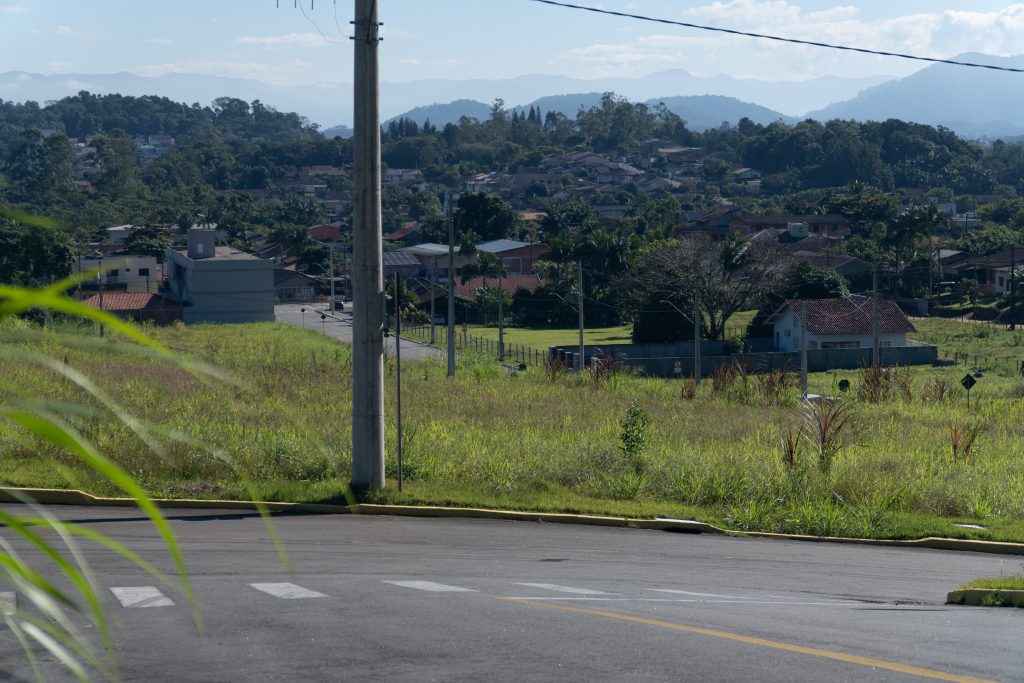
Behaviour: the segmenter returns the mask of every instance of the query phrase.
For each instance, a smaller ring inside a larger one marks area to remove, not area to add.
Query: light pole
[[[305,329],[304,315],[306,311],[306,307],[302,307],[300,310],[302,315],[301,318],[302,324],[302,328]]]
[[[97,276],[99,299],[99,305],[100,311],[104,311],[103,300],[103,260],[101,256],[98,261],[98,269]],[[105,328],[103,323],[101,321],[99,328],[99,334],[101,338],[104,337]]]
[[[694,297],[694,309],[692,317],[688,316],[673,303],[667,300],[660,300],[664,303],[667,304],[677,311],[684,319],[691,322],[694,328],[693,332],[694,344],[694,365],[693,374],[695,384],[699,385],[701,381],[702,377],[701,342],[701,328],[700,324],[701,318],[699,310],[699,301],[695,292]]]

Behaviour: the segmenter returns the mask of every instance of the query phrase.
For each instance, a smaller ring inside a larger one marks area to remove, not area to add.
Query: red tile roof
[[[122,311],[138,311],[149,308],[154,308],[160,305],[162,297],[156,294],[141,292],[112,292],[103,294],[102,310],[115,312]],[[84,305],[100,309],[100,296],[96,294],[83,301]]]
[[[776,315],[787,308],[792,309],[799,319],[806,321],[808,332],[817,335],[828,335],[851,334],[863,335],[872,334],[872,303],[869,298],[859,302],[847,299],[789,300]],[[914,333],[918,331],[898,306],[893,301],[879,301],[879,333],[884,334]]]

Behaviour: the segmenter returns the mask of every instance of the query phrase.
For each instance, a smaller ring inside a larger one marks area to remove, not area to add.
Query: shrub
[[[816,456],[819,469],[825,474],[829,473],[835,458],[845,444],[846,435],[855,414],[855,403],[847,400],[831,400],[822,398],[816,401],[805,400],[801,414],[802,420],[801,435]]]
[[[643,472],[645,468],[644,456],[647,445],[647,430],[651,423],[651,415],[634,399],[627,408],[624,416],[620,422],[620,450],[632,467],[635,473],[639,474]]]

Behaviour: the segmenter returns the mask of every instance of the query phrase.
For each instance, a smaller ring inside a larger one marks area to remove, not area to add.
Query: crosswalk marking
[[[403,581],[386,580],[385,583],[408,588],[434,592],[479,592],[473,589],[449,585],[428,581],[411,580]]]
[[[0,616],[7,616],[15,614],[17,610],[17,600],[15,592],[8,592],[0,592]]]
[[[136,587],[110,587],[111,591],[124,608],[134,608],[173,606],[175,603],[154,586],[140,586]]]
[[[617,594],[591,589],[570,587],[544,583],[517,583],[517,585],[554,591],[582,595],[617,595]]]
[[[257,590],[282,599],[298,599],[327,597],[325,594],[312,590],[304,588],[293,583],[283,582],[285,583],[250,583],[249,586]]]

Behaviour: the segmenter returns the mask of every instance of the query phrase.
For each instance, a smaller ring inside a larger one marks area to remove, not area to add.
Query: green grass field
[[[509,375],[492,358],[463,354],[456,379],[447,379],[444,364],[430,361],[403,366],[403,414],[406,491],[400,495],[391,487],[373,500],[643,516],[693,517],[736,529],[902,538],[928,535],[1024,541],[1024,385],[1011,373],[988,373],[974,390],[970,410],[957,382],[964,367],[912,369],[883,403],[852,399],[849,427],[838,435],[828,469],[821,467],[820,443],[809,437],[792,375],[778,393],[751,376],[717,387],[708,379],[693,398],[684,398],[680,381],[619,375],[601,378],[535,369]],[[148,328],[149,333],[179,353],[219,366],[237,380],[237,385],[198,379],[181,369],[133,351],[131,344],[109,339],[96,348],[96,338],[8,323],[0,329],[9,344],[35,349],[81,370],[150,427],[160,445],[157,453],[73,385],[46,369],[0,357],[0,401],[47,400],[90,405],[72,419],[78,428],[157,496],[257,498],[312,502],[341,501],[349,477],[351,432],[351,349],[316,332],[277,324]],[[106,495],[116,492],[81,469],[74,458],[44,445],[8,424],[0,424],[0,482],[7,485],[75,487]],[[395,478],[394,368],[388,363],[387,473]],[[1009,360],[1014,358],[1013,338],[996,333],[973,342]],[[812,375],[812,389],[828,395],[839,377],[850,378],[856,389],[863,380],[854,372]],[[624,439],[626,409],[634,402],[650,424]],[[926,323],[918,329],[952,341],[969,331]],[[792,459],[784,443],[788,434],[796,444]],[[957,523],[978,524],[985,529],[960,528]]]

